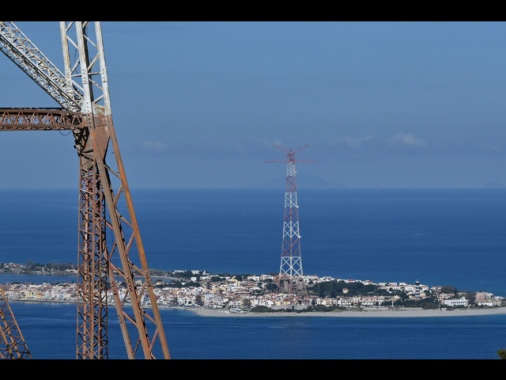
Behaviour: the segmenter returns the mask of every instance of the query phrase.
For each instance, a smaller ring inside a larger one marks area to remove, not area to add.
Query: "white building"
[[[462,297],[458,299],[448,299],[443,301],[443,305],[445,305],[451,307],[468,307],[469,303],[467,299],[464,297]]]

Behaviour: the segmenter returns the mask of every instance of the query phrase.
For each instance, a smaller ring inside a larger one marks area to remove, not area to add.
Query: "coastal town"
[[[401,282],[384,282],[376,283],[368,280],[340,279],[326,276],[306,275],[302,276],[304,283],[304,292],[291,294],[277,291],[277,274],[250,275],[214,274],[199,270],[176,270],[172,271],[150,270],[158,306],[162,308],[178,307],[222,310],[231,313],[247,313],[332,311],[411,308],[452,310],[466,308],[494,308],[506,306],[506,298],[482,291],[461,291],[452,286],[428,286],[416,281],[412,284]],[[70,264],[33,264],[0,263],[0,286],[9,300],[15,302],[77,302],[77,266]],[[68,281],[53,281],[40,284],[19,281],[8,283],[1,281],[2,274],[12,274],[68,276]],[[126,292],[126,284],[119,283],[119,290]],[[150,300],[146,298],[140,301],[148,308]],[[108,298],[112,303],[114,298],[111,294]]]

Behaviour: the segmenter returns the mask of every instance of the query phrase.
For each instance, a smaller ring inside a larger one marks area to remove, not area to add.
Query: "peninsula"
[[[430,286],[422,284],[417,281],[413,284],[386,282],[377,283],[367,280],[338,279],[329,277],[302,276],[304,283],[304,292],[290,294],[277,291],[276,274],[251,275],[214,274],[198,270],[177,270],[173,271],[151,270],[151,275],[159,308],[175,308],[188,310],[203,316],[326,316],[353,317],[423,317],[446,316],[467,316],[493,314],[506,314],[506,302],[504,298],[488,292],[462,291],[452,286]],[[2,282],[2,274],[27,274],[27,281],[1,284],[9,301],[40,302],[77,302],[77,267],[71,264],[26,264],[0,263],[0,282]],[[38,284],[30,283],[29,278],[34,275],[68,275],[69,281]],[[127,284],[119,283],[120,289],[125,288]],[[149,307],[149,300],[142,306]],[[112,296],[107,299],[113,300]]]

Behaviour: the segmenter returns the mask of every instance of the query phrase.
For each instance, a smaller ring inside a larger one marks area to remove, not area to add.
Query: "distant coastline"
[[[362,308],[351,310],[336,310],[324,312],[317,311],[303,312],[305,311],[296,312],[279,311],[267,312],[254,312],[250,311],[234,312],[227,309],[215,309],[197,306],[186,307],[184,306],[159,306],[159,310],[178,310],[190,312],[203,317],[247,317],[251,318],[280,317],[321,317],[376,318],[416,318],[439,317],[465,317],[495,315],[506,315],[506,307],[463,308],[447,309],[397,308]],[[9,300],[10,303],[31,303],[36,304],[40,303],[49,304],[70,304],[75,302],[70,301],[40,300]]]
[[[158,308],[186,310],[207,317],[274,317],[278,316],[351,317],[434,317],[506,314],[506,300],[487,292],[462,292],[451,286],[437,287],[420,284],[394,283],[373,283],[369,281],[336,279],[328,277],[306,276],[307,284],[312,284],[312,294],[296,295],[295,299],[287,294],[279,294],[273,290],[273,275],[217,275],[202,271],[181,270],[171,272],[151,269],[152,278],[157,278],[154,282]],[[12,302],[55,303],[77,303],[76,294],[76,283],[61,282],[36,284],[14,281],[3,286],[7,297]],[[65,277],[75,273],[76,269],[72,264],[31,264],[27,266],[20,264],[0,263],[0,273],[33,276],[40,276],[34,272],[46,275],[59,275]],[[151,307],[148,302],[145,307]]]
[[[252,312],[234,313],[227,310],[213,309],[198,307],[170,307],[170,309],[178,309],[190,311],[200,316],[207,317],[305,317],[329,317],[378,318],[398,318],[453,317],[465,317],[491,315],[506,315],[506,307],[459,309],[450,310],[434,309],[407,308],[385,309],[368,309],[339,311],[319,312],[314,311],[310,312],[278,312],[258,313]]]

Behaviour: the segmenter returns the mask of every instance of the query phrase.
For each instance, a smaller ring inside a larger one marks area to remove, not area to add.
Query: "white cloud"
[[[144,150],[154,152],[162,152],[166,150],[166,145],[163,143],[159,141],[153,141],[145,140],[141,142],[141,146]]]
[[[356,149],[360,148],[366,143],[372,142],[374,140],[374,136],[372,135],[369,135],[365,136],[356,138],[352,137],[348,137],[340,138],[335,141],[338,143],[344,143],[348,145],[353,148],[357,148]]]
[[[488,144],[484,144],[483,147],[485,151],[500,152],[502,152],[502,149],[497,144],[487,143]]]
[[[388,144],[390,145],[413,146],[421,147],[427,145],[426,142],[421,139],[420,139],[413,134],[411,133],[399,133],[397,134],[396,134],[388,140]]]

